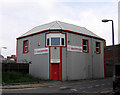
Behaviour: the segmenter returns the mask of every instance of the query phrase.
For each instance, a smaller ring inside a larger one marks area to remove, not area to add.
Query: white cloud
[[[61,10],[65,9],[64,10],[63,12],[59,11],[60,13],[57,14],[60,16],[53,16],[52,19],[53,20],[57,19],[58,20],[64,21],[69,23],[78,25],[84,27],[85,27],[96,34],[105,39],[107,43],[107,45],[110,45],[112,41],[112,35],[111,22],[104,24],[106,23],[101,22],[101,20],[105,18],[109,19],[109,18],[114,20],[115,26],[114,25],[115,31],[115,41],[116,45],[118,42],[118,38],[117,34],[118,36],[117,32],[118,34],[117,30],[118,32],[117,25],[117,7],[110,6],[108,5],[104,5],[104,7],[103,5],[101,9],[101,6],[99,9],[99,7],[96,9],[91,8],[87,8],[83,10],[71,8],[70,6],[66,6],[60,7]],[[65,15],[68,14],[68,17]],[[110,4],[110,5],[114,5],[114,4]],[[115,4],[116,5],[117,5],[117,3]],[[62,17],[61,15],[62,13]]]

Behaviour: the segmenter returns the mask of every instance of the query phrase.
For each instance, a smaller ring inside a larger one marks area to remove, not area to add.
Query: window
[[[45,37],[46,39],[46,43],[45,41],[46,46],[65,46],[65,34],[61,33],[50,33],[45,35],[47,36]]]
[[[26,41],[23,41],[23,53],[28,53],[28,40],[24,40]]]
[[[101,53],[100,46],[100,42],[96,42],[96,54],[100,54]]]
[[[60,45],[60,38],[51,38],[51,45],[54,45],[52,46],[56,45]]]
[[[83,52],[88,53],[89,51],[89,47],[88,40],[84,39],[83,39],[82,43],[83,41]]]
[[[49,37],[47,40],[47,47],[49,44]]]
[[[61,45],[64,45],[64,38],[61,38]]]

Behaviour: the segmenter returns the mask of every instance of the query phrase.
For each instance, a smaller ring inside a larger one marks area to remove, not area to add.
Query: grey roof
[[[71,24],[59,21],[53,21],[53,22],[45,24],[35,27],[24,34],[19,37],[22,37],[34,34],[39,32],[42,31],[50,29],[61,29],[65,30],[74,31],[74,32],[83,34],[96,37],[101,38],[92,32],[86,29],[86,28]]]

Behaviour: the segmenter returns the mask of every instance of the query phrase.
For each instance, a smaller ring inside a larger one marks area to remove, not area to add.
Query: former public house
[[[91,79],[94,78],[103,78],[104,76],[104,42],[105,40],[92,32],[83,27],[59,21],[54,21],[49,23],[35,27],[27,32],[21,36],[17,38],[17,62],[20,63],[30,63],[29,72],[33,76],[41,78],[41,79],[58,80],[62,81],[67,80]]]

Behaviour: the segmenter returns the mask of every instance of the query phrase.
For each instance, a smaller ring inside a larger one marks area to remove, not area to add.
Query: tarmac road
[[[15,95],[12,93],[17,93],[15,94],[18,95],[19,92],[19,95],[23,95],[23,92],[26,95],[30,93],[30,95],[34,95],[36,93],[112,93],[112,78],[108,78],[106,79],[90,80],[79,81],[75,82],[77,81],[73,82],[75,81],[67,82],[62,82],[64,83],[59,85],[59,84],[44,86],[41,87],[27,88],[11,89],[3,89],[2,93],[4,93],[1,95],[8,95],[6,94],[10,95],[7,93],[11,93],[11,95],[12,95]]]

